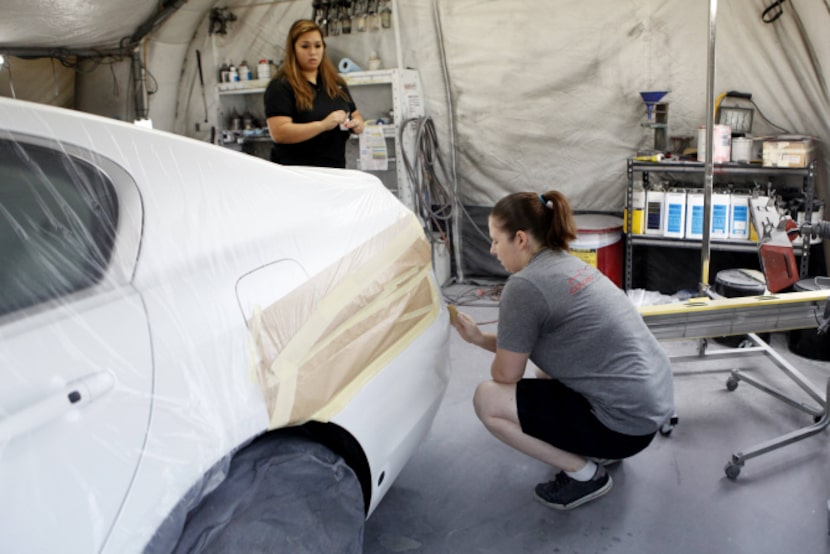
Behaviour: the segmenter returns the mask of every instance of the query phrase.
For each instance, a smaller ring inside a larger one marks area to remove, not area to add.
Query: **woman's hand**
[[[331,130],[342,124],[345,124],[348,120],[348,113],[343,110],[337,110],[332,112],[327,116],[321,122],[326,131]]]
[[[484,341],[484,336],[475,321],[469,315],[462,312],[458,312],[453,325],[464,340],[475,345],[482,346]]]
[[[345,123],[346,128],[350,129],[354,134],[360,134],[364,131],[365,127],[365,122],[360,118],[352,118]]]

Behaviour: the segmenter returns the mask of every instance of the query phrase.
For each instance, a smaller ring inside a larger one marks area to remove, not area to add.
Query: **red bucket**
[[[595,214],[580,214],[575,216],[578,231],[576,240],[570,244],[571,253],[597,268],[619,287],[622,287],[623,252],[622,234],[623,222],[622,218],[607,215]]]

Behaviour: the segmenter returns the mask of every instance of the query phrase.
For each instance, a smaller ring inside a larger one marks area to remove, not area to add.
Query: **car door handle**
[[[61,389],[23,408],[0,420],[0,444],[31,431],[50,421],[58,418],[74,410],[81,408],[105,394],[113,388],[115,381],[114,377],[109,371],[100,371],[69,382]]]

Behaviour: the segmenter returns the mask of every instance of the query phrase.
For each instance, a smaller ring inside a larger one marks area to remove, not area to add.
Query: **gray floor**
[[[568,512],[553,511],[532,499],[533,485],[553,477],[554,470],[503,445],[486,431],[472,412],[471,400],[476,384],[487,378],[491,355],[463,342],[453,330],[451,348],[453,372],[445,400],[429,435],[365,527],[364,553],[501,553],[524,552],[583,553],[830,553],[828,500],[830,496],[830,446],[827,431],[747,461],[736,481],[725,477],[724,467],[734,453],[740,453],[760,443],[812,423],[814,418],[742,382],[732,393],[725,388],[729,369],[739,367],[805,402],[809,399],[767,357],[750,355],[731,361],[675,362],[676,404],[680,421],[668,437],[660,436],[643,452],[609,469],[615,484],[607,496]],[[799,370],[824,389],[830,373],[830,364],[796,356],[788,352],[785,333],[772,334],[771,343]],[[497,307],[485,297],[462,309],[481,322],[498,318]],[[696,353],[697,342],[664,343],[671,356]],[[455,299],[469,290],[457,285],[444,291]]]

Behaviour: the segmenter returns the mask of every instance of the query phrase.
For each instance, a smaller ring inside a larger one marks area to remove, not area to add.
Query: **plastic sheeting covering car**
[[[217,146],[82,113],[0,98],[0,363],[3,369],[0,406],[0,534],[8,551],[123,552],[141,550],[164,523],[199,510],[204,499],[221,484],[234,462],[271,430],[313,419],[356,444],[363,501],[356,509],[371,514],[430,427],[448,382],[448,319],[432,275],[428,244],[415,218],[375,177],[356,171],[284,167]]]

